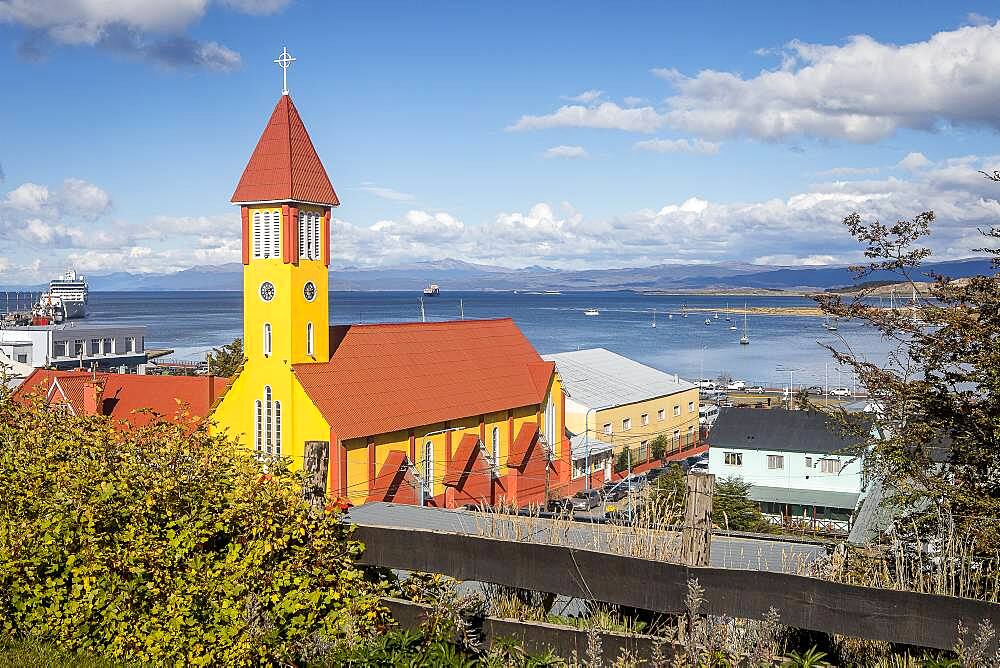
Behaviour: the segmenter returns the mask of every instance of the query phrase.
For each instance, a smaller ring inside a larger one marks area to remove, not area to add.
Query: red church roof
[[[348,439],[408,429],[513,408],[541,404],[554,371],[554,363],[544,361],[510,318],[491,320],[339,326],[331,327],[331,358],[328,362],[293,365],[298,381],[339,438]]]
[[[105,415],[137,427],[149,423],[155,416],[149,413],[136,413],[140,409],[148,409],[172,422],[185,411],[195,418],[204,418],[210,413],[212,406],[231,381],[227,378],[198,376],[154,376],[88,372],[84,371],[60,371],[36,369],[14,392],[14,399],[26,400],[33,395],[40,395],[50,405],[68,404],[74,414],[81,416],[89,414]],[[88,392],[94,392],[94,382],[102,389],[88,401]]]
[[[289,95],[282,95],[277,104],[266,127],[263,132],[232,197],[234,203],[265,201],[296,201],[335,206],[339,205],[339,200],[298,112]]]

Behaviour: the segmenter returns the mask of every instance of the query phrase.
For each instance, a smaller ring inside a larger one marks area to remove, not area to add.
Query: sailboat
[[[656,328],[656,310],[654,307],[653,311],[652,328]]]
[[[687,318],[688,316],[687,310],[686,303],[682,305],[682,317]]]
[[[732,322],[732,320],[729,314],[730,310],[729,304],[727,301],[726,310],[726,315],[725,320],[728,322]],[[735,325],[734,327],[731,327],[731,329],[735,329]]]
[[[705,325],[711,325],[712,322],[710,318],[706,318],[705,321]]]
[[[714,316],[714,317],[717,321],[719,318],[719,313],[717,310]]]
[[[824,323],[825,329],[829,331],[837,331],[836,319],[832,322],[827,318]]]
[[[744,314],[744,331],[743,335],[740,339],[740,345],[749,345],[750,341],[748,334],[747,309],[745,303]]]

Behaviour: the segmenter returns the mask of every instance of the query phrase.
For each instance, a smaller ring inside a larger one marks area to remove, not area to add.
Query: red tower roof
[[[235,203],[263,201],[296,201],[335,206],[339,205],[339,200],[296,108],[288,95],[282,95],[273,112],[244,171],[231,200]]]

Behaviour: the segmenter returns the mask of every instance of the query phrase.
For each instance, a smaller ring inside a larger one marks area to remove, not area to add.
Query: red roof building
[[[188,419],[205,419],[229,383],[229,379],[215,376],[154,376],[36,369],[15,391],[14,399],[26,401],[39,396],[48,406],[64,408],[74,415],[105,415],[124,426],[140,427],[158,417],[174,422],[186,413]]]

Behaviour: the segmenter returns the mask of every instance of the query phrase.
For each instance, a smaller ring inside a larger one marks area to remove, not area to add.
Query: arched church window
[[[274,401],[274,447],[273,454],[276,456],[280,456],[281,452],[281,401]]]
[[[263,416],[262,403],[259,399],[255,401],[255,450],[259,457],[263,449]]]
[[[253,215],[252,226],[252,236],[253,258],[260,258],[264,257],[263,253],[262,238],[262,234],[261,211],[255,211]]]
[[[263,353],[265,357],[269,357],[272,352],[272,329],[270,323],[264,323],[263,328]]]
[[[310,356],[314,354],[314,327],[312,322],[308,322],[306,328],[306,354]]]
[[[493,476],[498,478],[500,469],[499,458],[500,460],[500,430],[498,426],[494,426],[492,430],[492,446],[493,468]]]
[[[311,260],[317,260],[320,258],[319,237],[320,219],[319,215],[313,212],[299,211],[298,222],[299,253],[300,259]]]
[[[270,386],[264,386],[264,404],[265,420],[264,429],[265,445],[264,450],[267,455],[271,455],[273,451],[273,435],[272,394]]]

